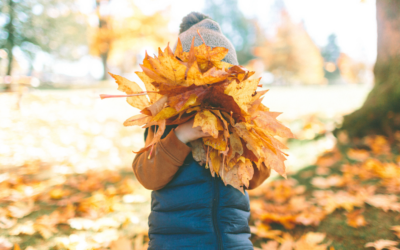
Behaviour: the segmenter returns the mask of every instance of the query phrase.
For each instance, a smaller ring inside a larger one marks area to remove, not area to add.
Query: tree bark
[[[107,62],[110,48],[110,43],[107,41],[102,41],[108,46],[102,49],[104,50],[100,52],[101,61],[103,66],[103,75],[101,79],[102,80],[107,80],[108,72]],[[106,18],[101,16],[100,12],[101,2],[100,0],[96,0],[97,16],[98,14],[99,22],[99,26],[98,26],[100,30],[103,29],[107,29],[108,27],[108,23]]]
[[[371,134],[379,134],[388,136],[390,140],[393,139],[393,134],[396,130],[400,130],[400,0],[376,0],[377,16],[378,42],[378,51],[377,60],[374,69],[375,81],[375,85],[361,108],[349,115],[345,116],[341,130],[346,130],[351,137],[359,137]]]
[[[15,34],[14,33],[14,27],[13,23],[14,17],[14,5],[13,0],[9,0],[8,3],[9,17],[9,21],[6,25],[5,28],[8,34],[8,35],[7,39],[5,48],[6,47],[8,54],[8,62],[6,75],[10,75],[12,71],[12,67],[13,55],[12,50],[15,44],[14,39]]]

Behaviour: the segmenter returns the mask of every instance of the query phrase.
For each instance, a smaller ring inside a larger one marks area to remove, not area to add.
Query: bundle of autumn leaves
[[[151,142],[141,149],[138,153],[153,149],[154,145],[159,142],[165,130],[167,125],[178,125],[194,119],[193,127],[201,127],[202,131],[211,136],[190,142],[193,158],[201,165],[205,164],[210,170],[212,176],[219,175],[226,185],[230,185],[243,192],[243,186],[248,187],[254,173],[254,168],[261,168],[263,163],[267,168],[272,169],[285,177],[285,154],[281,150],[287,148],[275,136],[292,138],[293,134],[289,129],[275,119],[280,113],[270,112],[268,108],[262,104],[263,96],[267,91],[257,91],[260,79],[249,79],[255,72],[250,71],[241,66],[232,65],[221,60],[228,54],[228,49],[221,47],[211,48],[204,43],[199,46],[194,47],[194,38],[189,52],[184,52],[179,38],[174,54],[168,45],[163,52],[160,48],[157,56],[151,57],[146,54],[145,58],[141,67],[143,71],[136,73],[145,85],[146,91],[142,90],[138,84],[120,76],[111,74],[118,84],[118,90],[125,92],[130,105],[141,110],[140,114],[130,117],[124,122],[125,126],[141,125],[145,128],[155,126],[155,133]],[[116,97],[101,94],[101,98]]]

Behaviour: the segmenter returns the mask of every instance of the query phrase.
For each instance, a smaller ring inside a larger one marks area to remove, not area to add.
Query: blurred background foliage
[[[94,0],[90,1],[70,0],[39,0],[23,1],[8,0],[0,2],[0,76],[32,76],[38,79],[43,86],[60,87],[70,87],[75,84],[92,85],[108,78],[107,71],[129,74],[137,70],[145,50],[152,52],[159,46],[164,46],[169,42],[174,45],[177,34],[177,27],[171,28],[172,23],[176,24],[176,14],[166,2],[164,6],[148,11],[151,6],[161,5],[160,1],[150,0],[146,6],[138,1],[128,0]],[[325,45],[317,44],[310,34],[303,20],[293,19],[288,7],[283,0],[270,0],[268,5],[263,4],[264,14],[248,15],[243,10],[243,1],[203,0],[201,9],[186,9],[204,12],[220,23],[222,30],[235,46],[240,64],[250,67],[266,77],[262,78],[265,84],[282,85],[317,85],[350,83],[365,84],[372,84],[372,62],[355,58],[343,52],[337,42],[337,35],[333,33],[327,38]],[[179,14],[180,19],[186,14],[183,9]],[[2,85],[10,80],[2,79]],[[375,52],[366,52],[373,56]]]

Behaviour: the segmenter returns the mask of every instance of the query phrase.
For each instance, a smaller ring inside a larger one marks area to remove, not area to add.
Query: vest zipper
[[[219,200],[219,188],[218,181],[217,177],[213,177],[214,181],[214,187],[215,185],[214,192],[214,197],[212,209],[212,216],[214,229],[216,233],[217,240],[218,246],[218,250],[223,250],[222,245],[222,241],[220,233],[217,222],[217,216]]]

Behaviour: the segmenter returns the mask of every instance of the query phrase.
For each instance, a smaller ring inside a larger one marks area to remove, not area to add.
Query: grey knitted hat
[[[238,65],[237,57],[235,49],[231,42],[223,35],[220,27],[218,23],[212,20],[207,16],[203,14],[195,12],[193,12],[184,17],[181,26],[181,32],[179,35],[182,45],[184,51],[187,52],[190,50],[191,43],[194,35],[195,39],[194,46],[200,46],[203,42],[197,32],[197,29],[203,38],[207,46],[214,47],[226,47],[229,51],[225,58],[221,60],[234,65]],[[175,51],[177,45],[176,43],[173,49]]]

